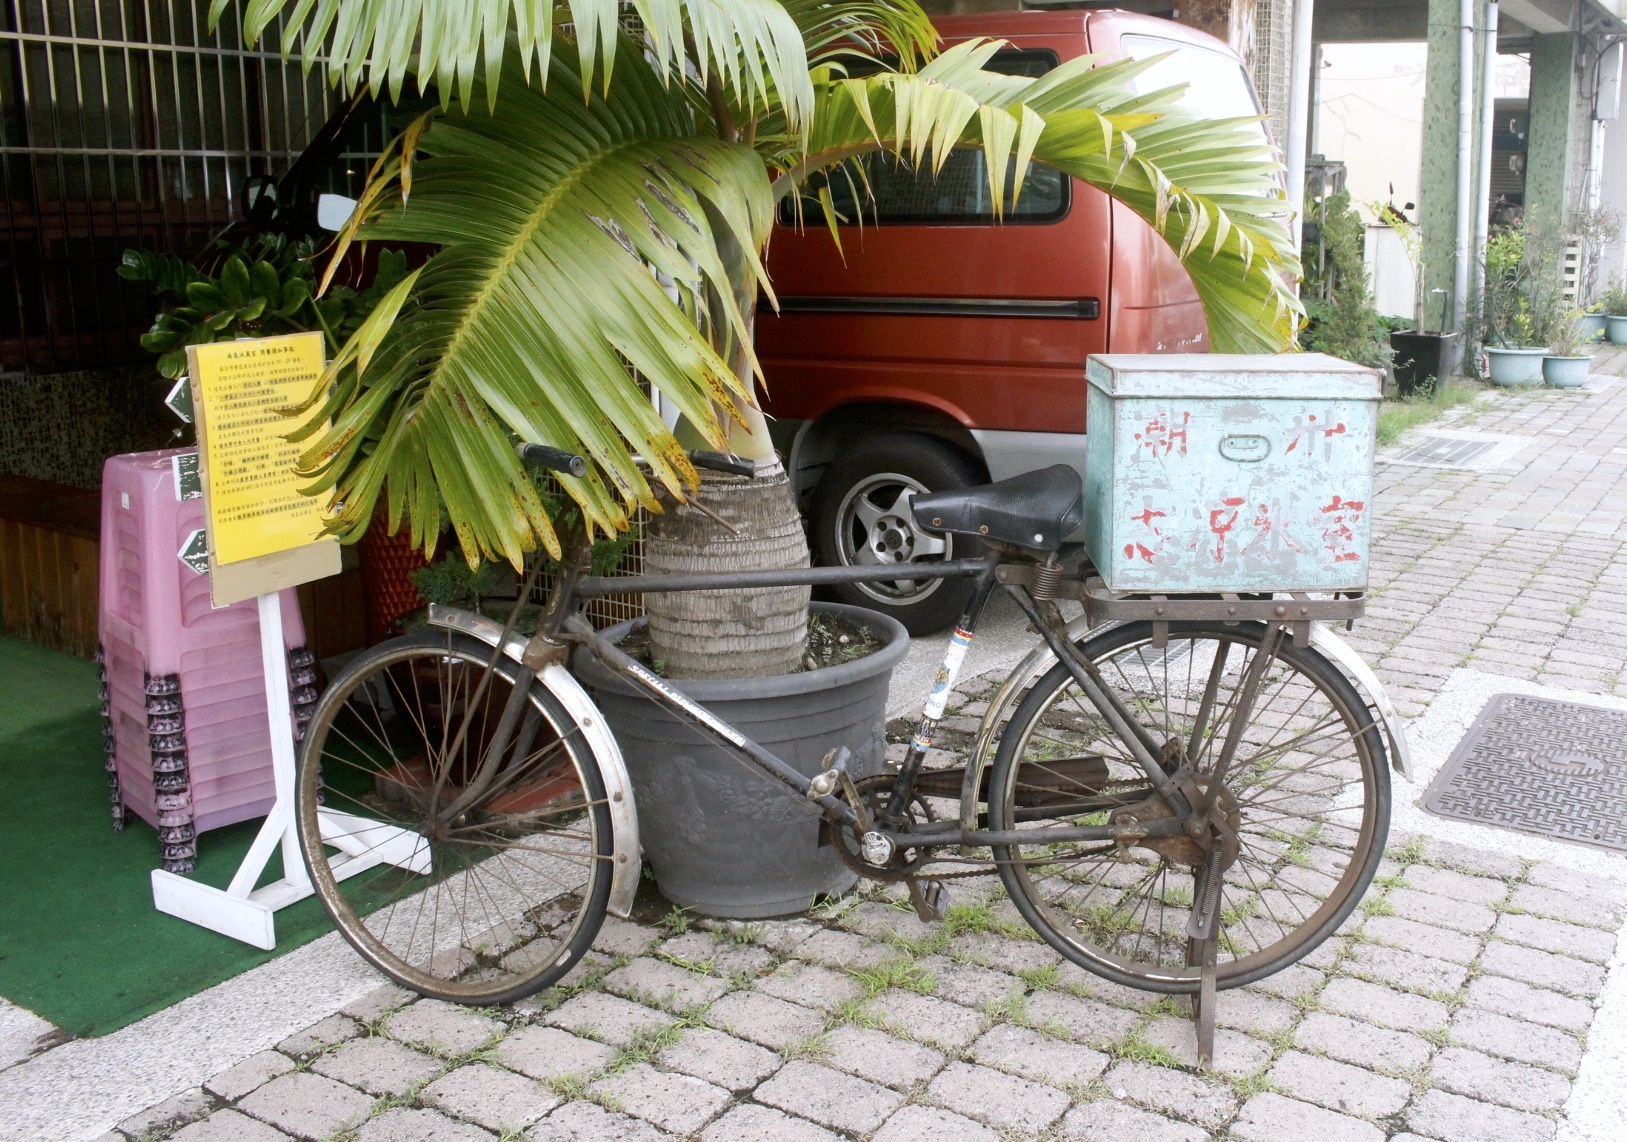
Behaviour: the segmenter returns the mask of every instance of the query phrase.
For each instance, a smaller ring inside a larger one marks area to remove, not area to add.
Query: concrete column
[[[1460,0],[1428,0],[1428,46],[1419,210],[1424,242],[1424,310],[1422,327],[1430,331],[1440,330],[1443,295],[1432,291],[1452,289],[1457,235],[1458,139],[1460,87]],[[1484,68],[1484,5],[1476,3],[1476,43],[1474,75],[1464,78],[1477,85]],[[1476,100],[1474,137],[1478,138],[1480,111]],[[1446,329],[1452,328],[1451,305],[1447,305]],[[1471,185],[1478,185],[1478,177],[1471,177]]]
[[[1578,37],[1566,32],[1533,36],[1531,56],[1530,108],[1525,199],[1525,216],[1528,222],[1540,226],[1562,226],[1573,204],[1572,195],[1575,190],[1573,121],[1576,115]]]

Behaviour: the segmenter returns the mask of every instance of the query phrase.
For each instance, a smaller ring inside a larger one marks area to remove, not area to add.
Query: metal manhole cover
[[[1420,436],[1418,444],[1397,455],[1384,458],[1390,462],[1413,466],[1485,471],[1503,466],[1531,442],[1525,438],[1464,430],[1438,429]]]
[[[1508,828],[1620,850],[1627,850],[1627,711],[1504,693],[1492,698],[1424,794],[1424,808],[1437,815]]]

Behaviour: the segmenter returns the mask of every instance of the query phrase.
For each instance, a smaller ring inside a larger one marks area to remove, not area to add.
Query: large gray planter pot
[[[1607,336],[1610,343],[1617,345],[1627,344],[1627,316],[1617,315],[1607,315]]]
[[[1591,355],[1559,356],[1551,356],[1544,357],[1543,372],[1544,379],[1549,386],[1560,388],[1578,388],[1585,384],[1588,378]]]
[[[1582,340],[1586,343],[1597,343],[1606,341],[1608,326],[1608,315],[1600,313],[1585,313],[1576,320],[1577,329]]]
[[[583,651],[576,658],[577,675],[591,688],[621,746],[632,782],[643,848],[663,895],[680,906],[706,915],[745,919],[769,918],[805,911],[819,894],[843,892],[857,880],[829,845],[819,845],[819,816],[804,800],[744,764],[705,733],[681,721]],[[908,650],[909,636],[900,622],[876,612],[841,604],[814,602],[810,611],[839,614],[867,625],[886,645],[864,659],[805,673],[737,680],[673,680],[675,686],[809,777],[819,772],[826,751],[844,744],[851,752],[855,778],[878,773],[884,766],[886,701],[891,672]],[[639,619],[607,629],[605,636],[616,642],[646,620]]]
[[[1489,360],[1488,379],[1494,384],[1506,387],[1521,387],[1539,384],[1543,378],[1543,360],[1548,351],[1545,347],[1531,348],[1504,348],[1487,346],[1486,351]]]

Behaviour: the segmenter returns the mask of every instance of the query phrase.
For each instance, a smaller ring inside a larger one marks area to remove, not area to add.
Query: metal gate
[[[237,190],[248,173],[280,174],[329,116],[332,95],[319,68],[304,76],[297,55],[285,64],[279,53],[281,25],[272,25],[254,51],[243,48],[237,3],[226,10],[215,33],[207,30],[208,0],[0,0],[0,372],[50,373],[143,360],[137,340],[150,323],[154,307],[144,291],[114,274],[123,249],[133,246],[191,257],[238,215]]]

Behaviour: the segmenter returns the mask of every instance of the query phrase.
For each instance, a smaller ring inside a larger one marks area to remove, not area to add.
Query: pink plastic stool
[[[105,462],[102,487],[99,592],[99,625],[107,759],[114,828],[121,829],[128,809],[158,829],[165,871],[186,873],[195,869],[197,833],[266,814],[275,800],[256,601],[251,599],[219,609],[211,606],[209,576],[192,571],[177,557],[192,532],[204,526],[203,500],[178,498],[171,458],[194,448],[112,456]],[[296,738],[309,720],[317,697],[314,658],[308,650],[295,591],[280,592]]]

